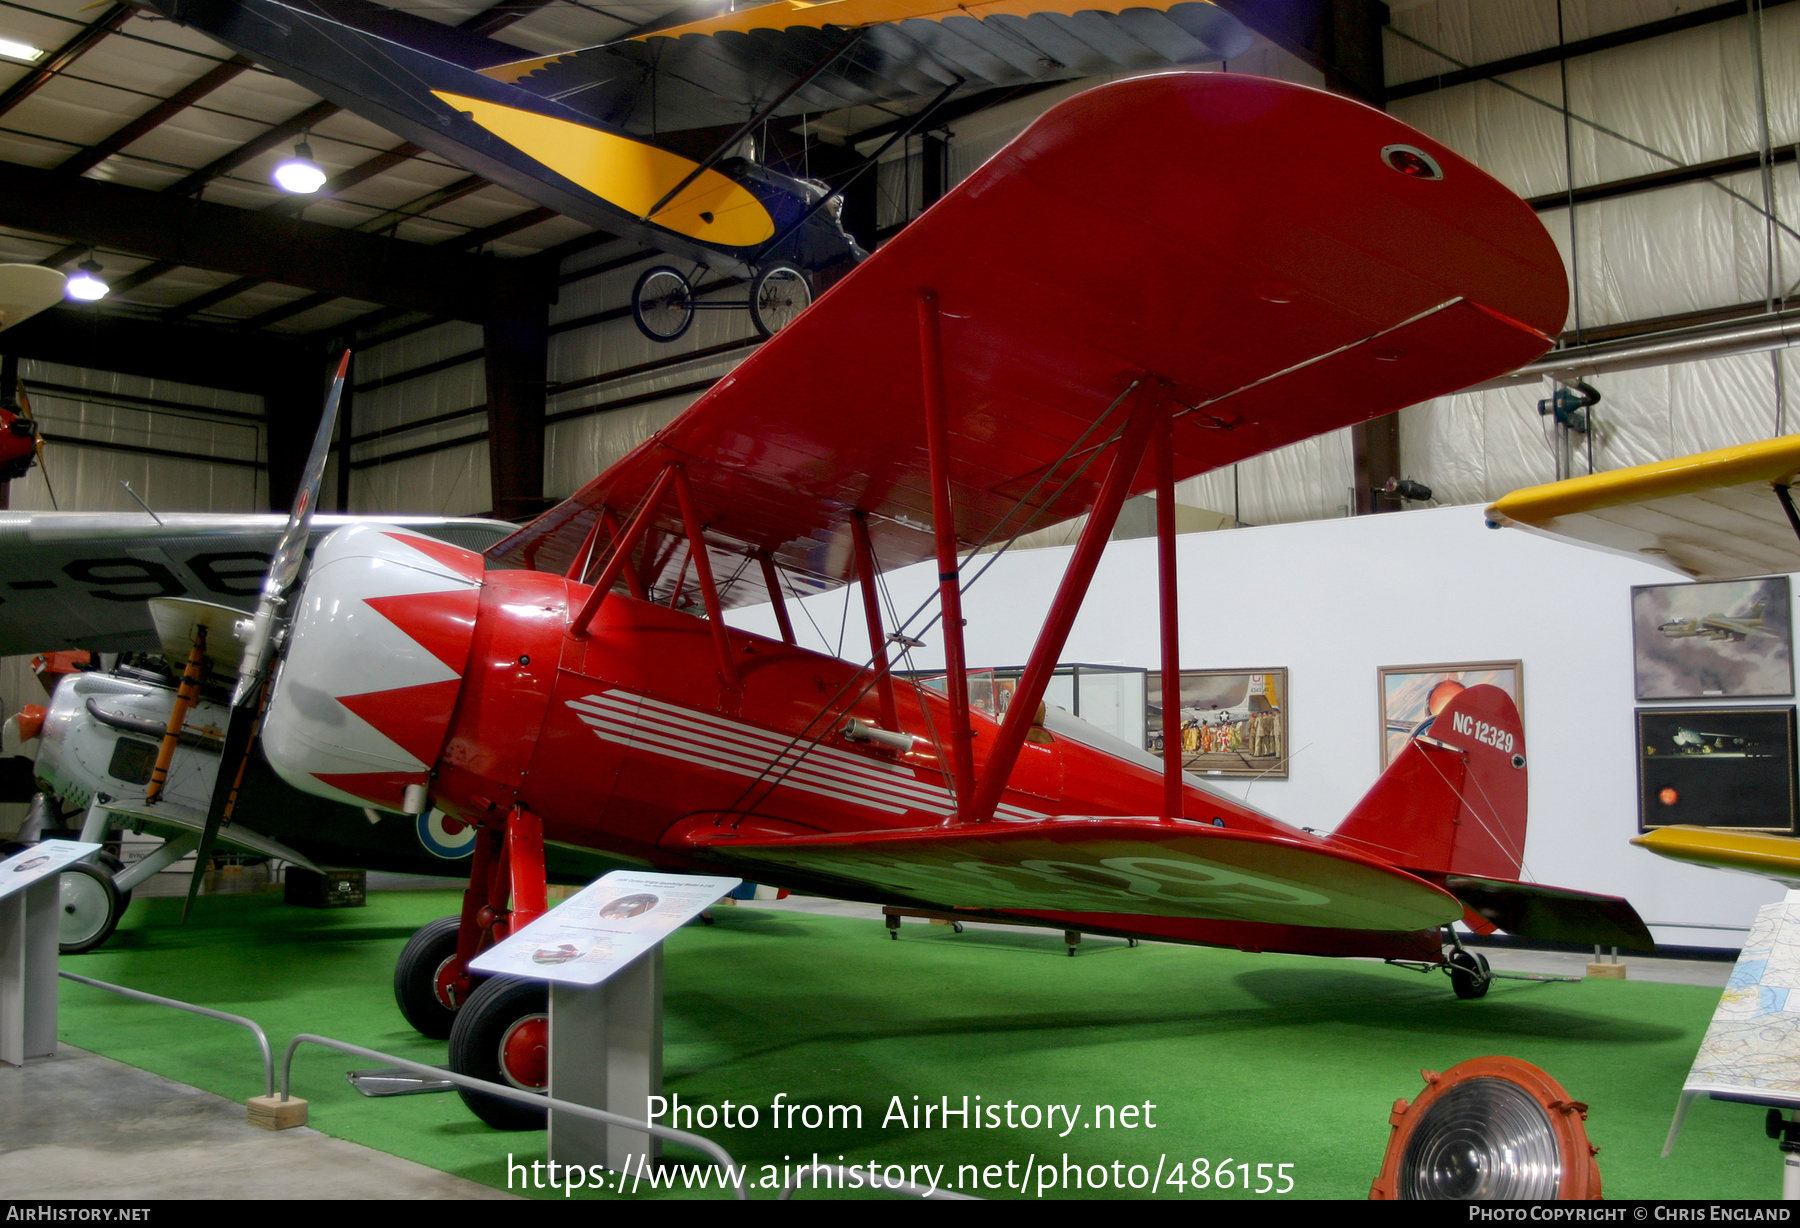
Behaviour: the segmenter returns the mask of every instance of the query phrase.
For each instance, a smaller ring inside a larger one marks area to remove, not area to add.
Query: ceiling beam
[[[99,142],[76,152],[56,167],[59,174],[81,175],[138,140],[250,68],[252,62],[240,55],[213,67],[199,78]]]
[[[61,71],[125,23],[137,10],[130,5],[116,2],[93,22],[89,24],[24,76],[0,93],[0,116],[5,114],[45,85]]]
[[[0,162],[0,223],[89,245],[137,253],[161,261],[393,305],[453,318],[478,321],[485,318],[492,265],[486,260],[362,232],[84,178],[66,178],[51,171]]]
[[[91,306],[57,306],[0,333],[0,350],[12,355],[66,365],[252,393],[264,392],[272,366],[284,366],[301,355],[323,355],[316,341],[267,335],[246,337],[234,331],[135,318]]]
[[[1745,16],[1747,11],[1744,0],[1732,0],[1663,19],[1560,45],[1413,80],[1388,87],[1388,99],[1398,100],[1448,87],[1492,78],[1501,75],[1615,48],[1720,21]],[[1784,4],[1790,0],[1760,0],[1764,10]]]

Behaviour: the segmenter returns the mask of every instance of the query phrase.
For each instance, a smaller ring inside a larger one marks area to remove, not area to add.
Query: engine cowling
[[[356,525],[333,532],[320,543],[292,620],[261,735],[264,754],[283,779],[306,792],[361,806],[404,813],[407,786],[424,785],[445,742],[468,660],[483,582],[484,560],[480,554],[392,526]]]

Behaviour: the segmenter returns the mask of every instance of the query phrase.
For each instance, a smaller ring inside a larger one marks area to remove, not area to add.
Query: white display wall
[[[1180,539],[1182,664],[1189,669],[1285,667],[1290,671],[1290,778],[1219,785],[1289,824],[1333,829],[1379,775],[1382,728],[1375,673],[1380,666],[1519,659],[1523,662],[1524,720],[1530,764],[1531,815],[1526,851],[1526,876],[1542,883],[1625,896],[1664,944],[1735,947],[1748,924],[1759,906],[1780,898],[1783,890],[1769,880],[1679,865],[1627,844],[1636,831],[1635,705],[1629,600],[1631,585],[1680,581],[1661,568],[1516,531],[1487,529],[1476,506],[1187,535]],[[1158,664],[1154,538],[1110,544],[1061,659],[1156,668]],[[1053,547],[1005,555],[966,598],[971,666],[1023,663],[1072,551]],[[804,646],[821,648],[813,622],[835,643],[848,604],[844,656],[866,643],[857,596],[846,590],[808,600],[810,616],[792,619]],[[909,613],[934,593],[936,568],[926,563],[885,577],[894,607]],[[761,605],[732,613],[732,622],[764,634],[776,635],[771,610]],[[908,667],[941,668],[941,636],[934,627]]]

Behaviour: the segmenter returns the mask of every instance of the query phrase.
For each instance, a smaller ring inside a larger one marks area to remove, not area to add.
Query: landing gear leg
[[[434,1040],[450,1036],[456,1016],[476,988],[468,970],[468,962],[496,940],[495,927],[504,925],[504,910],[509,891],[504,832],[484,827],[478,832],[461,914],[431,922],[413,935],[396,964],[393,989],[402,1016],[421,1034]]]
[[[1458,999],[1468,1000],[1479,999],[1487,994],[1492,978],[1486,957],[1464,948],[1453,929],[1446,930],[1452,949],[1444,963],[1450,976],[1454,993]]]

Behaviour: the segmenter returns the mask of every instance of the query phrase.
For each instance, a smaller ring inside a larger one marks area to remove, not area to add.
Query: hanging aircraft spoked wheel
[[[643,273],[634,286],[631,301],[633,319],[641,332],[651,340],[664,343],[671,342],[682,336],[693,323],[695,308],[692,287],[687,277],[675,268],[668,266],[656,266]]]
[[[452,915],[429,923],[414,934],[397,960],[394,976],[394,993],[401,1014],[421,1035],[433,1039],[449,1038],[461,1003],[457,999],[453,982],[460,918]]]
[[[752,283],[749,308],[753,324],[764,337],[770,337],[793,321],[812,301],[810,283],[800,270],[788,264],[774,264],[758,271]]]
[[[1453,990],[1457,998],[1466,1000],[1479,999],[1487,993],[1492,980],[1485,956],[1459,948],[1450,955],[1447,962]]]
[[[449,1063],[453,1072],[537,1093],[548,1094],[548,989],[545,983],[510,977],[493,977],[480,985],[457,1013],[449,1039]],[[546,1111],[459,1087],[459,1094],[472,1112],[488,1125],[505,1130],[532,1130],[545,1128]]]
[[[102,944],[113,932],[123,912],[125,900],[114,885],[111,876],[105,869],[86,862],[76,862],[64,869],[59,876],[58,942],[61,954],[73,954],[88,951]]]

